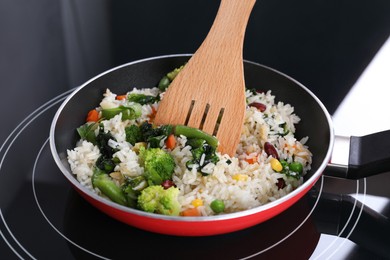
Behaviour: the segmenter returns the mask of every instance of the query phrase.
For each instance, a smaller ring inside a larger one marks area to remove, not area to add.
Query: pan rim
[[[235,219],[254,215],[273,208],[290,200],[297,196],[314,185],[324,171],[330,160],[334,144],[335,134],[331,117],[325,106],[316,95],[305,86],[293,78],[277,70],[262,64],[244,59],[244,63],[253,64],[251,65],[259,66],[278,74],[284,77],[298,85],[308,93],[316,102],[322,110],[327,120],[329,128],[329,145],[324,159],[316,171],[310,178],[306,180],[297,188],[291,192],[276,200],[254,208],[232,213],[228,213],[220,215],[210,216],[189,217],[175,216],[169,216],[153,213],[146,212],[121,205],[104,198],[92,192],[78,182],[72,173],[64,166],[63,161],[60,157],[56,147],[55,138],[55,132],[57,123],[61,113],[64,108],[73,97],[82,89],[90,83],[100,77],[118,69],[140,63],[160,59],[180,57],[189,57],[193,54],[183,53],[185,54],[173,54],[154,56],[125,63],[105,71],[93,77],[78,87],[65,99],[57,110],[52,120],[49,135],[50,149],[55,162],[62,173],[70,183],[87,196],[103,204],[123,212],[138,215],[138,216],[161,220],[179,222],[208,222]]]

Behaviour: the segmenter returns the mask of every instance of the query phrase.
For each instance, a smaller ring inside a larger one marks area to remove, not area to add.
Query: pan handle
[[[390,258],[390,248],[388,245],[390,237],[390,219],[382,214],[368,207],[349,195],[343,194],[334,194],[324,192],[320,194],[316,190],[312,190],[308,194],[309,203],[313,206],[316,201],[318,196],[321,196],[317,206],[313,214],[317,229],[322,233],[347,238],[360,246],[370,251],[387,259]],[[358,221],[360,223],[355,226]]]
[[[379,132],[373,134],[362,136],[352,136],[350,137],[336,136],[331,162],[328,165],[324,174],[330,176],[351,179],[358,179],[374,175],[385,172],[390,171],[390,130]]]

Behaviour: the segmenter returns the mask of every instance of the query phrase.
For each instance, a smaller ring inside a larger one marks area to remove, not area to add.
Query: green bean
[[[205,140],[203,139],[192,138],[188,138],[186,144],[191,146],[193,148],[197,148],[202,147],[205,142]]]
[[[130,106],[121,106],[114,108],[104,109],[102,110],[102,114],[103,118],[108,119],[110,119],[117,115],[117,114],[122,113],[122,120],[132,119],[136,119],[141,116],[142,112],[142,107],[139,103],[134,103]]]
[[[168,87],[170,85],[170,81],[168,77],[166,76],[164,76],[164,78],[163,76],[159,82],[158,87],[161,91],[165,91]]]
[[[176,125],[175,128],[174,133],[176,136],[183,135],[187,137],[188,138],[192,138],[201,139],[205,140],[208,144],[214,148],[216,148],[218,145],[218,140],[217,138],[198,129],[182,125]]]
[[[123,205],[127,205],[127,200],[120,187],[117,186],[114,181],[110,178],[108,174],[101,170],[97,167],[94,167],[92,178],[92,184],[94,188],[98,188],[101,192],[113,201],[119,204]]]
[[[175,78],[184,67],[184,65],[181,66],[177,68],[176,68],[168,73],[167,74],[166,76],[168,77],[170,81],[173,81]]]

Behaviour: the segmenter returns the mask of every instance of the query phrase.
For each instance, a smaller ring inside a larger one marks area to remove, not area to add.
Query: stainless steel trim
[[[350,137],[344,136],[335,136],[334,143],[334,147],[332,153],[331,159],[327,166],[326,170],[325,175],[344,178],[347,178],[348,172],[349,159],[350,145]]]
[[[331,162],[329,162],[333,165],[337,165],[340,167],[348,167],[349,162],[350,144],[350,137],[344,136],[337,136],[336,134],[335,139],[334,146],[331,158]]]

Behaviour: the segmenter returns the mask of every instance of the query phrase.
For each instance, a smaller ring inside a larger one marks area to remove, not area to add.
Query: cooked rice
[[[276,101],[271,91],[255,94],[248,90],[246,96],[248,104],[254,102],[258,102],[266,105],[266,110],[262,112],[254,107],[248,106],[246,110],[245,119],[236,155],[231,157],[217,153],[220,159],[216,164],[210,163],[202,169],[210,175],[204,176],[195,169],[189,170],[186,166],[186,162],[192,159],[191,147],[185,144],[187,140],[185,136],[177,137],[177,146],[171,151],[163,147],[173,155],[176,163],[173,176],[173,181],[180,191],[179,200],[183,210],[194,207],[191,203],[194,199],[202,199],[204,206],[198,207],[203,215],[211,215],[215,214],[208,205],[215,199],[223,200],[225,204],[225,213],[241,211],[259,206],[275,200],[287,194],[303,183],[303,178],[296,179],[274,171],[270,164],[271,156],[267,155],[263,148],[265,141],[273,144],[277,150],[280,158],[289,162],[296,161],[303,164],[303,176],[310,168],[312,155],[305,144],[309,138],[298,140],[294,137],[295,129],[295,124],[299,123],[300,118],[294,114],[294,109],[291,105]],[[137,124],[151,119],[152,112],[158,108],[158,103],[142,105],[142,115],[139,119],[122,121],[120,114],[109,120],[103,120],[104,130],[110,132],[118,142],[110,143],[120,150],[113,155],[121,161],[114,170],[128,176],[135,176],[142,175],[144,170],[138,162],[138,156],[130,143],[126,142],[125,127],[131,124]],[[92,168],[100,154],[98,147],[84,140],[80,140],[74,149],[68,151],[68,161],[72,171],[79,182],[87,188],[95,192],[100,192],[93,189],[91,184]],[[116,95],[107,89],[98,109],[116,107],[128,101],[116,100]],[[160,93],[158,87],[149,89],[133,89],[130,93],[142,93],[162,97],[164,93]],[[250,164],[245,159],[257,156],[257,163]],[[277,184],[280,178],[285,182],[285,188],[278,188]],[[289,130],[288,134],[284,135],[285,129]]]

